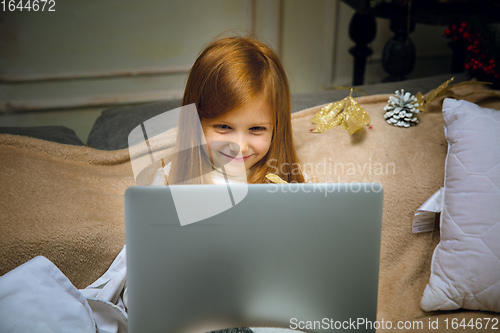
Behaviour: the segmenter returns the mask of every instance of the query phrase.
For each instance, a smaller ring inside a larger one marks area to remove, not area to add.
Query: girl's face
[[[210,158],[213,165],[219,169],[230,175],[241,175],[262,159],[267,153],[270,147],[274,128],[272,118],[271,109],[265,101],[261,99],[256,99],[240,108],[213,119],[206,119],[201,121],[207,145],[203,145],[203,150]]]

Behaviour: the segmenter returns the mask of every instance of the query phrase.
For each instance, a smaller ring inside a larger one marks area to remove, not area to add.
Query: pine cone
[[[391,96],[388,101],[389,104],[384,107],[384,109],[386,112],[384,116],[387,122],[395,126],[404,127],[409,127],[418,123],[417,115],[421,112],[417,108],[419,105],[415,96],[411,95],[408,91],[405,95],[404,90],[405,89],[401,89],[401,93],[398,91],[395,92],[396,96]]]

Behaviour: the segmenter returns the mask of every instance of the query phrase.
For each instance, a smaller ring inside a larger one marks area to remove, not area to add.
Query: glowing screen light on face
[[[166,163],[170,165],[174,164],[181,168],[189,168],[192,161],[186,160],[185,156],[191,156],[191,153],[201,154],[209,166],[204,173],[210,173],[215,170],[223,175],[226,186],[215,186],[216,193],[208,197],[203,193],[186,198],[183,194],[182,186],[171,186],[170,188],[181,226],[197,222],[221,213],[231,208],[242,200],[247,194],[248,188],[239,184],[230,183],[227,176],[226,169],[233,179],[247,183],[245,164],[234,162],[241,158],[241,152],[237,143],[226,141],[219,141],[207,142],[201,124],[195,104],[191,104],[172,110],[168,111],[149,119],[134,128],[130,133],[128,138],[130,158],[135,181],[139,185],[150,185],[157,170]],[[182,179],[173,183],[169,179],[169,185],[179,185],[191,183],[201,183],[202,174],[190,179]],[[180,119],[188,120],[189,128],[183,129],[181,142],[176,142],[177,134],[177,123],[183,123]],[[221,152],[227,155],[228,151],[235,152],[234,159],[228,158],[219,158]]]

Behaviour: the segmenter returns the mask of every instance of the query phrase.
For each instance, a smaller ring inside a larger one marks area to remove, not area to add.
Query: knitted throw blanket
[[[84,288],[105,272],[124,244],[124,191],[135,183],[127,149],[115,151],[101,151],[86,147],[70,146],[31,138],[0,134],[0,276],[37,255],[43,255],[56,264],[77,288]],[[440,111],[441,100],[436,100],[416,127],[398,128],[387,124],[383,116],[389,95],[375,95],[356,99],[370,115],[371,127],[351,136],[343,129],[338,127],[320,134],[309,132],[315,126],[309,122],[320,106],[292,114],[295,144],[306,173],[318,182],[379,182],[385,188],[378,307],[378,319],[396,322],[400,320],[421,320],[427,323],[429,316],[456,318],[500,317],[496,314],[468,311],[437,313],[424,313],[420,308],[420,300],[429,278],[432,253],[439,240],[439,232],[411,234],[412,215],[429,197],[443,185],[447,145],[443,129],[443,118]],[[473,96],[468,99],[485,107],[500,109],[500,102],[496,99]]]

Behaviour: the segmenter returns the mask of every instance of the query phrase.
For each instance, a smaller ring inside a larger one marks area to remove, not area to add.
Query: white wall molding
[[[187,74],[172,75],[145,76],[133,77],[116,77],[104,79],[72,80],[46,81],[0,85],[0,112],[10,112],[61,109],[69,109],[83,107],[110,106],[112,105],[142,103],[172,99],[178,99],[182,97]]]
[[[0,112],[15,112],[51,110],[58,109],[64,110],[68,109],[86,107],[95,107],[142,103],[174,99],[180,99],[182,96],[182,90],[162,90],[157,91],[137,92],[96,94],[92,96],[70,96],[64,95],[51,98],[45,98],[21,100],[0,101]]]
[[[180,66],[172,66],[161,68],[128,69],[120,71],[114,71],[94,72],[90,71],[82,72],[67,72],[63,74],[54,74],[50,75],[38,74],[29,74],[9,75],[5,74],[0,77],[0,82],[5,83],[23,83],[43,81],[55,81],[74,80],[97,79],[124,77],[135,77],[142,76],[161,75],[184,74],[188,74],[193,64]]]
[[[191,66],[203,45],[222,32],[253,33],[276,51],[288,73],[293,93],[317,91],[335,86],[352,84],[353,59],[348,50],[354,45],[348,35],[349,23],[354,11],[340,0],[318,0],[314,1],[292,0],[214,0],[209,2],[178,0],[148,0],[140,3],[109,0],[102,2],[88,2],[66,0],[54,14],[29,16],[23,13],[0,20],[0,38],[4,46],[0,51],[0,111],[55,109],[142,102],[181,97]],[[452,55],[439,28],[419,25],[410,36],[416,45],[417,53],[416,74],[427,75],[446,73],[449,69],[446,63]],[[365,83],[378,83],[386,76],[380,64],[381,54],[386,41],[392,37],[387,20],[377,19],[377,37],[371,45],[375,53],[367,61]]]
[[[68,0],[60,4],[56,12],[39,14],[24,12],[8,16],[0,21],[0,38],[3,46],[0,52],[0,111],[42,110],[144,102],[182,96],[184,85],[193,62],[203,46],[223,31],[244,33],[252,31],[252,0],[214,0],[209,2],[178,0],[148,0],[141,2],[124,2],[120,0],[108,0],[104,2],[83,2],[75,0]]]

